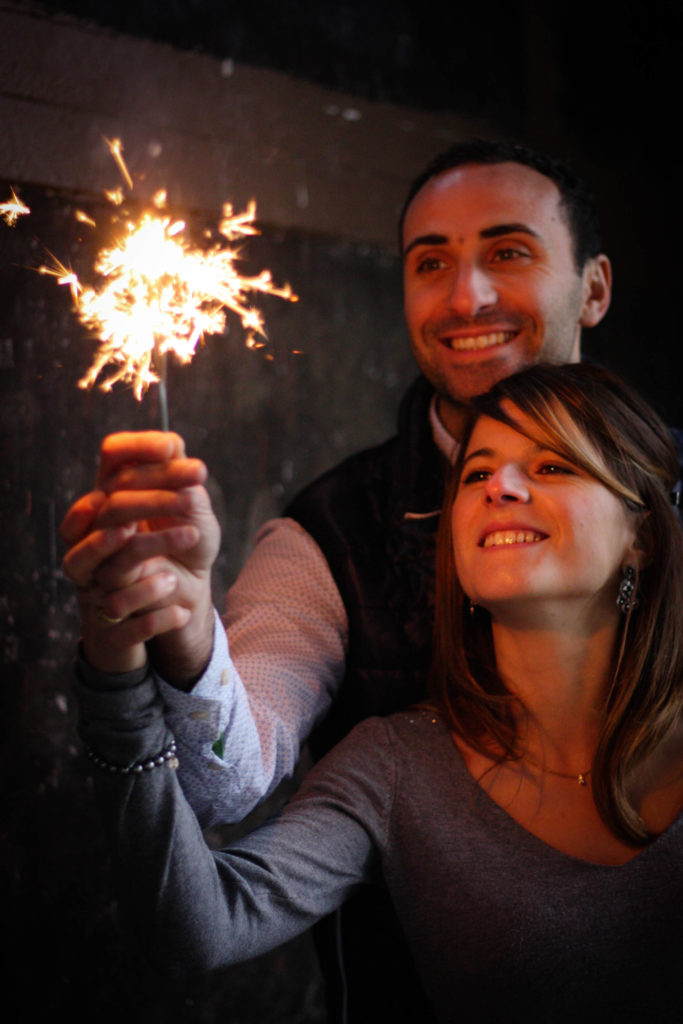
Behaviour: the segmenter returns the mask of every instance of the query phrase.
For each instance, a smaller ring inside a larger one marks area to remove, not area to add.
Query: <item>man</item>
[[[432,544],[440,506],[444,471],[458,438],[467,400],[519,368],[542,359],[563,362],[579,360],[581,329],[599,323],[610,304],[611,268],[601,251],[596,215],[583,185],[562,165],[518,147],[476,141],[455,146],[429,167],[411,189],[401,221],[405,308],[412,349],[422,374],[402,403],[398,437],[350,459],[315,482],[293,501],[282,518],[264,526],[253,554],[228,596],[225,620],[232,661],[212,608],[209,571],[219,546],[218,528],[203,486],[205,468],[185,458],[181,440],[171,435],[118,435],[104,441],[96,490],[76,503],[64,521],[65,571],[78,584],[82,613],[99,622],[97,643],[82,653],[98,669],[126,671],[148,646],[178,743],[181,781],[202,822],[238,820],[294,769],[306,738],[316,758],[366,715],[391,713],[425,696],[431,637]],[[370,954],[356,935],[343,951],[344,964],[331,997],[339,1020],[427,1020],[429,1011],[397,981],[410,971],[409,959],[375,923]],[[366,910],[350,905],[348,916],[359,915],[360,935],[368,933]],[[134,523],[151,520],[154,529],[136,530]],[[387,977],[382,978],[381,953],[387,953]],[[373,981],[375,1000],[363,972]]]

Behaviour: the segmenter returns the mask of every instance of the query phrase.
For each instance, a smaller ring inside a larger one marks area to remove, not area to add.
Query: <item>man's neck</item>
[[[436,405],[436,410],[439,420],[453,440],[459,444],[463,433],[468,413],[466,406],[458,404],[437,394]]]

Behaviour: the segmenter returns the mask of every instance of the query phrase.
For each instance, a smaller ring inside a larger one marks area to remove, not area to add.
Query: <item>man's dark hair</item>
[[[599,218],[594,197],[586,182],[563,162],[514,143],[485,140],[476,138],[457,143],[435,157],[415,179],[410,188],[399,218],[399,241],[401,245],[404,222],[408,206],[416,195],[430,179],[446,171],[465,165],[490,165],[511,162],[530,167],[554,182],[558,188],[573,244],[573,255],[577,270],[581,271],[588,259],[601,253],[601,238]]]

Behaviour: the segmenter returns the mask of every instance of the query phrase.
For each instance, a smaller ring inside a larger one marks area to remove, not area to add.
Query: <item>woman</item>
[[[666,430],[648,408],[604,370],[578,365],[525,370],[476,401],[448,494],[439,538],[433,703],[422,708],[362,724],[314,770],[279,819],[227,851],[210,852],[172,771],[174,748],[154,684],[144,668],[119,676],[102,675],[80,661],[81,732],[97,765],[96,783],[120,873],[122,899],[153,958],[168,968],[205,969],[248,958],[287,940],[341,903],[360,884],[387,885],[439,1019],[450,1022],[474,1010],[483,1020],[575,1020],[580,1013],[616,1020],[678,1020],[681,1001],[680,961],[683,950],[683,536],[668,499],[679,468]]]

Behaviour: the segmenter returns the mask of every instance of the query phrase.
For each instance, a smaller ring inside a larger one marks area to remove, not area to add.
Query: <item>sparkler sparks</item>
[[[90,388],[110,363],[115,368],[99,385],[107,392],[119,381],[130,384],[138,401],[152,383],[159,383],[164,429],[167,425],[163,372],[166,353],[171,352],[183,363],[189,362],[204,335],[224,332],[228,310],[239,316],[249,348],[261,347],[257,337],[267,337],[261,313],[250,304],[250,295],[255,292],[297,301],[290,286],[276,287],[268,270],[251,277],[240,276],[236,264],[241,252],[229,243],[260,233],[254,224],[256,208],[252,200],[243,213],[235,214],[230,203],[224,205],[218,230],[225,240],[203,249],[194,247],[184,235],[185,223],[160,214],[166,203],[166,193],[160,190],[153,200],[158,213],[144,212],[138,222],[129,221],[111,245],[101,250],[93,267],[104,283],[97,286],[83,285],[74,273],[52,256],[53,266],[39,269],[57,278],[58,283],[69,286],[79,320],[99,336],[100,343],[92,365],[79,383],[79,387]],[[106,141],[127,183],[132,187],[132,180],[124,162],[119,140]]]
[[[14,189],[10,188],[12,198],[0,204],[0,217],[4,218],[6,222],[9,226],[14,226],[19,216],[30,214],[30,209],[16,196]]]
[[[237,314],[247,334],[246,342],[251,348],[256,342],[256,335],[266,336],[261,312],[248,305],[249,292],[266,293],[291,300],[296,298],[288,285],[277,289],[268,270],[254,277],[241,277],[234,265],[240,253],[219,244],[205,250],[194,248],[184,238],[185,223],[145,213],[137,224],[127,223],[126,234],[112,246],[101,251],[94,269],[106,279],[102,288],[82,287],[78,300],[79,319],[98,334],[101,343],[93,365],[78,384],[90,388],[106,365],[112,362],[119,367],[100,385],[107,391],[118,381],[131,382],[136,398],[140,399],[149,385],[159,379],[153,360],[171,351],[183,364],[190,361],[202,336],[225,331],[227,309]],[[221,234],[230,239],[254,232],[251,222],[256,209],[251,205],[246,214],[228,215],[221,224]]]

